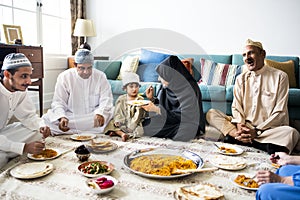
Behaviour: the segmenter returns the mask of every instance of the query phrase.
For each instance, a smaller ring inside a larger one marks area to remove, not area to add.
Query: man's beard
[[[11,81],[12,82],[11,89],[14,91],[25,91],[26,89],[29,85],[30,84],[23,84],[20,86],[26,87],[25,90],[21,90],[17,88],[16,88],[14,83],[15,83],[14,79],[12,76]]]

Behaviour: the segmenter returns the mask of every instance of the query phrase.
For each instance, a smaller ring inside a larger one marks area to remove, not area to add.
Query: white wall
[[[43,90],[43,108],[46,109],[50,108],[51,103],[53,98],[54,90],[56,82],[57,76],[68,67],[67,63],[67,59],[68,55],[48,54],[44,54],[44,69]],[[30,95],[34,103],[37,110],[39,110],[39,103],[38,92],[29,92]]]
[[[88,37],[88,42],[92,47],[97,55],[107,55],[113,58],[119,56],[121,51],[130,51],[135,48],[142,47],[154,47],[166,49],[177,52],[182,46],[185,53],[196,53],[197,49],[191,48],[193,52],[188,52],[188,45],[183,45],[187,43],[197,45],[209,54],[225,54],[240,53],[244,43],[247,38],[260,41],[263,43],[268,55],[291,55],[300,56],[300,0],[186,0],[87,0],[87,12],[88,18],[93,19],[96,27],[97,37]],[[148,41],[148,43],[141,42],[141,40]],[[167,43],[161,47],[161,43]],[[146,31],[151,32],[147,35]]]

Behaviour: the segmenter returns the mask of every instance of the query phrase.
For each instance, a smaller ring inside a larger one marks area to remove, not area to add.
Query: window
[[[4,24],[17,25],[21,26],[23,38],[23,44],[36,46],[41,44],[43,47],[44,53],[49,54],[70,54],[71,50],[71,45],[70,4],[70,0],[0,0],[0,24]],[[2,32],[1,37],[1,43],[6,41]]]

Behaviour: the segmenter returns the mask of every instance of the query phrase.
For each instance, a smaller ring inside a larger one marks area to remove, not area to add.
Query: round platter
[[[135,169],[130,168],[130,165],[133,159],[142,156],[150,155],[148,156],[160,154],[158,155],[164,155],[168,156],[169,155],[180,156],[186,159],[192,160],[196,165],[198,169],[202,168],[204,164],[203,159],[197,154],[193,152],[185,150],[178,150],[159,148],[151,148],[149,149],[143,149],[135,151],[125,156],[123,161],[126,168],[132,172],[143,177],[150,178],[166,179],[170,179],[182,177],[190,175],[192,173],[180,174],[176,174],[168,176],[155,175],[142,172],[134,170]]]
[[[108,141],[98,141],[94,139],[86,143],[85,145],[90,152],[95,153],[107,153],[115,150],[119,147],[118,146],[116,143]]]
[[[55,150],[56,154],[50,157],[45,156],[41,154],[36,155],[28,153],[27,156],[29,158],[33,160],[40,161],[42,161],[54,159],[60,156],[61,154],[61,152],[56,149],[51,149],[49,148],[45,150],[50,150],[54,152]]]
[[[209,162],[216,167],[221,168],[219,169],[232,170],[239,170],[243,169],[247,166],[246,162],[243,158],[237,157],[228,156],[222,155],[215,155],[211,157],[210,156]]]
[[[253,175],[246,173],[237,173],[239,174],[235,174],[231,177],[231,181],[234,185],[243,189],[249,190],[253,190],[255,191],[259,188],[252,188],[245,186],[239,184],[234,181],[237,177],[239,175],[245,175],[247,177],[253,177]]]
[[[27,163],[19,165],[14,168],[10,171],[10,173],[13,177],[21,179],[31,179],[41,177],[47,175],[52,172],[54,168],[53,165],[54,164],[43,162],[34,162],[30,163]]]
[[[128,103],[127,104],[135,106],[143,106],[149,104],[150,101],[148,100],[131,100],[126,102]]]
[[[224,143],[222,144],[218,144],[219,148],[217,152],[224,155],[229,155],[233,156],[242,154],[243,153],[243,149],[242,149],[236,145],[228,144]],[[226,150],[221,150],[220,148],[224,149]],[[235,152],[230,152],[233,151]]]
[[[79,165],[78,168],[79,173],[80,173],[85,176],[90,178],[102,176],[100,175],[107,175],[111,173],[114,169],[114,165],[111,163],[109,163],[105,161],[88,161],[90,162],[85,162]],[[93,164],[97,164],[104,165],[108,167],[107,172],[91,173],[84,172],[83,169],[87,167],[92,165]]]
[[[173,194],[175,199],[178,200],[206,199],[212,199],[225,200],[224,194],[215,186],[211,184],[207,183],[206,184],[202,183],[198,183],[200,184],[190,185],[184,186],[179,188],[175,190]]]
[[[70,136],[70,138],[76,141],[86,141],[96,138],[96,134],[88,133],[84,133],[82,134],[74,134]]]

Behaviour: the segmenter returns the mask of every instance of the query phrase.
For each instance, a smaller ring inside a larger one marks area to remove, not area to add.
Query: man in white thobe
[[[233,143],[245,144],[266,151],[270,154],[280,151],[291,153],[294,149],[299,150],[299,134],[297,130],[289,126],[289,118],[287,105],[288,99],[289,80],[287,74],[280,70],[264,65],[264,61],[266,53],[260,42],[255,42],[251,40],[247,40],[243,54],[244,63],[247,65],[248,71],[238,76],[234,88],[234,97],[232,105],[232,116],[227,116],[219,110],[209,110],[207,114],[207,120],[209,124],[215,127],[222,132],[225,136],[226,141]]]
[[[90,133],[102,133],[104,129],[112,117],[113,115],[113,98],[110,85],[104,73],[92,67],[94,61],[92,53],[86,49],[79,49],[75,54],[74,58],[75,62],[75,68],[68,69],[60,74],[57,79],[53,100],[51,107],[43,117],[47,125],[49,125],[54,135],[65,134],[72,134],[76,133],[79,134],[87,131]]]
[[[44,123],[42,119],[37,116],[35,107],[26,90],[31,83],[32,66],[29,60],[22,53],[12,53],[5,57],[1,71],[0,82],[0,108],[1,112],[0,119],[0,169],[12,158],[25,153],[39,154],[45,147],[43,139],[50,135],[50,129]],[[20,121],[8,124],[10,120],[14,116]],[[42,134],[38,134],[39,131]]]

